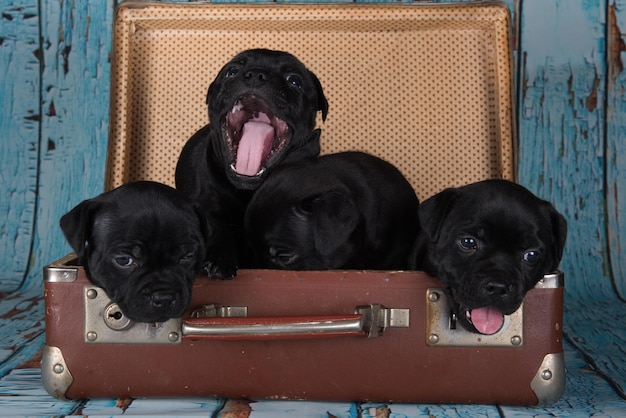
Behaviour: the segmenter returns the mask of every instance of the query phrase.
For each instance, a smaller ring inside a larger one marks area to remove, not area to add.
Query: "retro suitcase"
[[[51,395],[61,398],[203,396],[249,398],[544,405],[557,401],[565,387],[562,340],[563,276],[561,272],[548,273],[496,335],[471,334],[457,326],[440,283],[420,271],[306,271],[242,270],[232,282],[198,276],[187,315],[161,323],[132,323],[102,290],[90,284],[83,268],[71,254],[45,268],[46,338],[42,363],[43,384]],[[510,17],[507,7],[499,2],[452,5],[374,4],[173,4],[125,2],[116,11],[112,71],[110,148],[106,185],[109,189],[131,180],[150,179],[172,184],[176,160],[185,140],[206,123],[205,91],[220,67],[239,51],[256,46],[286,50],[298,57],[319,76],[330,104],[328,120],[322,124],[322,153],[360,148],[391,161],[406,175],[422,200],[443,189],[487,178],[515,179]]]

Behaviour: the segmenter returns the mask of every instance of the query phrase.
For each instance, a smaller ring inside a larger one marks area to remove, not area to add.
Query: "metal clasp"
[[[142,323],[133,321],[126,317],[116,303],[112,302],[104,290],[98,287],[89,285],[84,287],[84,306],[85,310],[84,325],[84,343],[95,344],[177,344],[182,343],[181,326],[181,319],[174,318],[164,322],[154,323]]]
[[[501,329],[493,335],[484,335],[471,332],[456,324],[457,319],[444,291],[438,288],[426,290],[426,344],[431,347],[469,347],[476,346],[521,348],[524,344],[523,319],[523,302],[518,310],[510,315],[506,315]]]

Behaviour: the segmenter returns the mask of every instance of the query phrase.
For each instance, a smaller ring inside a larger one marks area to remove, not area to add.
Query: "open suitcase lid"
[[[317,123],[322,129],[322,154],[354,149],[367,151],[394,163],[409,180],[422,200],[445,188],[490,178],[515,179],[510,17],[508,7],[501,3],[489,3],[439,6],[404,4],[191,4],[184,7],[172,4],[128,2],[117,8],[112,75],[109,155],[106,189],[134,180],[153,180],[173,185],[176,162],[186,140],[209,121],[205,101],[208,87],[222,66],[243,49],[259,47],[289,51],[303,61],[319,78],[329,103],[328,119]]]

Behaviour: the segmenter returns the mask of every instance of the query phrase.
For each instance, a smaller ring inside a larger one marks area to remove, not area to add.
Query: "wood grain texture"
[[[35,208],[38,171],[38,142],[40,114],[39,101],[39,90],[40,54],[37,0],[15,0],[2,3],[0,7],[0,107],[2,111],[0,118],[0,191],[0,240],[0,292],[15,290],[21,285],[29,264],[30,247],[33,240],[33,227],[35,219]]]
[[[615,289],[621,300],[626,301],[626,127],[626,73],[624,69],[624,63],[626,48],[623,32],[626,28],[626,0],[616,0],[609,3],[607,19],[607,60],[608,64],[607,111],[606,171],[606,186],[607,210],[608,214],[607,227],[609,243],[608,261],[613,278]]]
[[[27,286],[41,288],[41,268],[70,251],[58,225],[59,218],[76,204],[103,191],[107,144],[110,75],[109,58],[113,20],[113,0],[102,2],[69,2],[41,1],[42,20],[41,24],[44,66],[41,78],[42,89],[41,104],[43,111],[41,123],[40,146],[35,233]]]
[[[610,217],[607,208],[613,207],[620,194],[606,189],[608,172],[619,173],[618,162],[606,154],[607,144],[613,144],[616,138],[607,134],[606,115],[613,108],[603,106],[607,99],[606,30],[607,5],[600,2],[579,0],[566,2],[527,0],[523,4],[521,34],[521,94],[519,99],[520,161],[520,181],[542,197],[554,202],[556,207],[564,213],[569,223],[569,235],[561,267],[566,276],[566,298],[564,330],[571,339],[624,396],[626,381],[625,362],[626,330],[620,324],[626,313],[626,306],[616,291],[626,278],[615,270],[611,260],[623,258],[623,251],[615,247],[622,232],[614,216]],[[548,38],[540,29],[550,22],[551,32]],[[609,149],[624,149],[623,145],[611,145]]]
[[[521,84],[519,101],[520,181],[541,197],[550,201],[567,217],[569,234],[561,267],[566,273],[568,294],[595,295],[599,298],[613,293],[610,275],[605,257],[607,250],[604,181],[604,107],[606,73],[604,59],[604,17],[606,9],[600,1],[561,1],[525,0],[523,4],[520,45],[520,76]],[[548,37],[544,31],[547,24],[551,29]]]

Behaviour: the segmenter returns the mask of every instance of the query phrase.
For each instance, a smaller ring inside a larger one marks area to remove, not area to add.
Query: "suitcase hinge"
[[[382,305],[378,304],[368,304],[370,305],[359,306],[355,309],[355,313],[363,315],[364,330],[365,330],[367,338],[374,338],[382,335],[387,327],[409,328],[409,319],[410,309],[395,308],[386,308]]]

